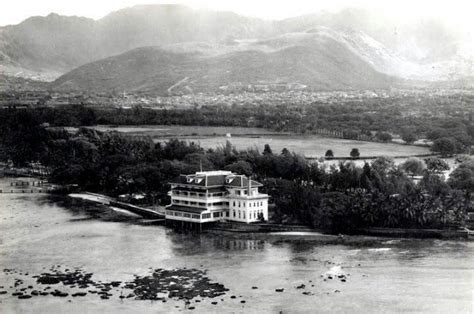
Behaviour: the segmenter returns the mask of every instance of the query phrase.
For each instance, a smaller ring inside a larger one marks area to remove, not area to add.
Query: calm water
[[[221,299],[205,299],[196,305],[194,312],[251,312],[255,313],[330,312],[374,313],[389,312],[472,313],[473,306],[474,243],[436,240],[403,240],[352,238],[339,241],[329,237],[293,234],[247,235],[204,234],[200,235],[178,234],[161,226],[146,226],[131,222],[126,222],[105,209],[99,210],[86,206],[66,206],[38,194],[0,194],[0,268],[13,268],[30,274],[39,274],[57,263],[66,267],[80,267],[94,274],[94,280],[131,280],[134,274],[146,276],[152,268],[190,268],[205,269],[212,280],[223,284],[231,290]],[[92,294],[82,298],[57,298],[50,296],[21,300],[11,296],[12,289],[8,289],[16,276],[0,272],[0,285],[10,293],[0,296],[0,312],[87,313],[110,312],[174,312],[185,311],[183,301],[153,302],[128,299],[121,302],[117,296],[102,301]],[[347,281],[333,280],[324,281],[321,275],[338,266],[348,274]],[[284,293],[274,292],[278,288],[284,288]],[[229,295],[237,295],[238,299],[231,299]],[[305,289],[295,288],[304,283]],[[0,186],[7,181],[0,179]],[[210,301],[219,301],[216,306]]]

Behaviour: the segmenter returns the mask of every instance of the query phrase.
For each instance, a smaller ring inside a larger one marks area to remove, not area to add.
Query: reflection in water
[[[230,291],[217,306],[204,300],[196,310],[200,312],[316,312],[398,312],[405,311],[428,312],[466,312],[471,311],[474,246],[472,242],[431,240],[385,239],[347,237],[342,241],[334,238],[259,234],[213,233],[197,234],[177,233],[162,226],[147,226],[123,219],[107,208],[80,204],[36,194],[24,195],[4,194],[0,199],[0,268],[13,268],[32,273],[40,273],[52,266],[79,267],[94,274],[94,281],[130,280],[136,274],[142,276],[150,273],[150,269],[194,268],[207,271],[210,278],[225,285]],[[1,306],[8,312],[34,310],[44,312],[174,312],[179,305],[171,302],[158,304],[130,300],[123,302],[110,300],[104,301],[86,297],[72,300],[51,298],[19,300],[8,295],[0,295]],[[338,267],[347,277],[328,279],[320,276]],[[11,279],[0,272],[0,286],[9,286]],[[231,299],[230,295],[242,296],[246,303]]]

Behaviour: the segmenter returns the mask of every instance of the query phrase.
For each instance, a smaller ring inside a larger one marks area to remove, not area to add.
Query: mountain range
[[[49,81],[49,88],[56,90],[147,92],[152,94],[187,93],[221,90],[233,86],[272,84],[297,84],[319,90],[346,89],[371,89],[404,86],[421,81],[435,82],[468,80],[474,77],[472,42],[467,41],[459,33],[436,21],[427,21],[414,25],[401,25],[389,20],[379,21],[366,10],[348,9],[335,13],[321,13],[277,21],[268,21],[238,15],[234,13],[197,10],[178,5],[142,5],[116,11],[98,20],[74,16],[70,17],[51,14],[45,17],[32,17],[17,25],[0,27],[0,73],[5,75]]]

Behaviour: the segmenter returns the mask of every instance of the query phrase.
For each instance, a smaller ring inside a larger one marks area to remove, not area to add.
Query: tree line
[[[443,171],[450,168],[442,159],[432,158],[424,160],[410,159],[398,167],[389,157],[380,157],[360,168],[350,162],[330,165],[309,161],[302,156],[284,149],[275,153],[267,143],[261,152],[257,149],[238,150],[229,143],[214,149],[205,150],[196,144],[173,139],[163,143],[155,143],[149,138],[134,138],[115,132],[100,132],[86,127],[72,133],[60,128],[48,128],[32,111],[8,111],[8,116],[0,121],[0,160],[18,166],[27,166],[38,161],[48,169],[50,181],[62,184],[77,184],[85,190],[104,193],[114,196],[122,194],[143,193],[149,197],[149,201],[166,205],[169,201],[167,194],[169,181],[180,174],[188,174],[201,170],[211,170],[224,169],[250,176],[265,183],[263,190],[271,196],[273,221],[280,223],[297,223],[339,232],[354,232],[360,228],[379,226],[388,227],[425,228],[457,226],[464,224],[467,211],[472,210],[471,197],[474,191],[474,163],[472,159],[468,159],[452,172],[448,180],[444,179]]]
[[[353,102],[349,101],[336,104],[317,102],[305,105],[291,104],[279,104],[275,105],[266,103],[234,105],[230,106],[222,104],[205,105],[190,109],[167,109],[155,110],[138,106],[131,109],[91,107],[80,105],[59,106],[54,108],[42,107],[31,109],[40,120],[54,126],[83,126],[100,124],[119,125],[183,125],[256,127],[279,131],[287,131],[302,134],[322,134],[349,139],[387,142],[391,142],[396,134],[407,144],[412,144],[419,139],[426,139],[433,143],[432,150],[447,156],[458,153],[469,153],[474,141],[474,124],[471,111],[466,107],[457,107],[451,110],[450,103],[426,105],[415,102],[405,107],[400,100],[374,100],[368,99],[363,102]],[[424,111],[415,115],[411,112]]]

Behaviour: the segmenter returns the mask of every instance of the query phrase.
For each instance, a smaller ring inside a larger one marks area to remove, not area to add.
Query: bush
[[[376,134],[376,138],[381,141],[384,142],[388,142],[392,141],[393,138],[391,134],[386,132],[377,132]]]
[[[444,137],[435,140],[431,148],[432,151],[435,152],[439,153],[443,156],[452,156],[456,151],[457,146],[456,141],[452,138],[448,137]]]
[[[326,151],[325,155],[326,159],[332,159],[334,156],[334,154],[332,150],[330,149]]]
[[[350,153],[350,156],[354,159],[356,159],[360,157],[360,153],[358,149],[359,148],[353,148]]]

